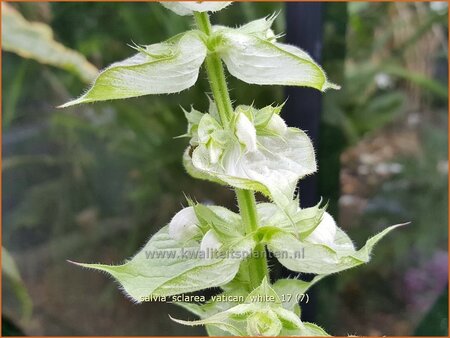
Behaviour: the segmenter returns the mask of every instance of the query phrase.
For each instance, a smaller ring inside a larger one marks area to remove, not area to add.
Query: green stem
[[[256,203],[253,191],[248,190],[236,189],[236,194],[241,216],[245,227],[246,233],[250,233],[256,231],[258,227],[258,220],[256,210]],[[265,276],[269,281],[269,271],[265,254],[265,247],[262,243],[258,243],[255,247],[252,257],[250,257],[248,266],[249,270],[250,287],[253,289],[259,286],[264,278]]]
[[[206,69],[213,96],[218,109],[222,124],[227,125],[233,114],[233,109],[226,82],[224,69],[220,58],[215,52],[209,52],[205,61]],[[200,13],[195,11],[194,16],[198,28],[208,36],[210,36],[212,32],[211,25],[208,14],[206,12]]]
[[[227,125],[233,115],[233,109],[225,77],[225,74],[221,59],[216,53],[210,52],[206,58],[206,70],[213,95],[213,97],[218,109],[222,124]],[[244,225],[246,234],[256,231],[258,227],[258,220],[256,210],[256,203],[253,191],[248,190],[236,189],[236,194],[241,215]],[[253,254],[249,259],[248,263],[250,287],[253,289],[259,286],[265,276],[269,281],[269,271],[265,254],[265,248],[262,243],[258,243],[255,247]],[[197,26],[200,30],[208,36],[212,34],[211,24],[207,13],[194,12],[194,15]]]

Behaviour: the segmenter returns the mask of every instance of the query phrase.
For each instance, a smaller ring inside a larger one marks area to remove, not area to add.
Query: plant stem
[[[240,189],[235,190],[242,219],[246,229],[246,234],[257,230],[258,226],[258,220],[256,210],[256,203],[254,193],[253,191]],[[256,244],[253,254],[249,259],[249,264],[248,264],[250,280],[250,287],[253,289],[259,286],[264,278],[265,276],[270,283],[269,275],[269,271],[265,254],[265,247],[261,242]]]
[[[212,52],[207,55],[205,62],[206,69],[213,96],[218,109],[222,124],[226,126],[231,118],[233,113],[233,109],[226,82],[224,70],[220,57],[216,53]],[[211,25],[208,14],[206,12],[200,13],[195,11],[194,16],[198,28],[208,36],[210,36],[212,32]]]
[[[220,57],[211,51],[206,58],[206,70],[213,95],[213,97],[218,109],[222,124],[227,126],[233,114],[233,109],[225,77],[224,69]],[[240,212],[244,225],[246,234],[256,231],[258,227],[258,222],[254,192],[250,190],[235,189]],[[250,287],[253,289],[259,286],[265,276],[269,281],[269,271],[265,254],[265,248],[262,243],[258,243],[255,247],[253,254],[248,260],[249,278]],[[195,21],[199,29],[208,36],[212,34],[211,24],[207,13],[194,12]]]

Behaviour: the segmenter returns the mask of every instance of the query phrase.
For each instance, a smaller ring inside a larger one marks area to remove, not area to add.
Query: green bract
[[[315,155],[311,141],[304,132],[296,128],[287,128],[279,115],[279,107],[266,107],[260,110],[245,106],[237,106],[230,130],[224,130],[214,116],[214,111],[204,114],[201,118],[197,111],[188,112],[189,128],[189,134],[192,138],[191,145],[185,152],[184,163],[187,170],[195,177],[208,179],[242,189],[257,190],[272,198],[274,202],[282,208],[286,208],[291,203],[298,180],[306,175],[314,173],[316,169]],[[192,117],[195,115],[199,120],[197,125]]]
[[[284,336],[288,335],[309,336],[328,336],[326,332],[315,324],[302,322],[297,314],[285,308],[280,298],[282,294],[278,294],[268,283],[265,278],[259,287],[253,290],[245,299],[244,304],[239,304],[200,320],[194,321],[186,321],[175,319],[173,320],[179,323],[192,326],[199,325],[208,325],[238,336],[275,336],[280,335]],[[211,312],[212,302],[201,307],[196,307],[194,311],[199,316],[206,316]],[[286,287],[282,288],[278,287],[281,292],[292,289]],[[308,289],[309,285],[302,288],[303,293]],[[285,284],[289,284],[289,281],[285,280]],[[208,307],[205,311],[204,307]]]
[[[189,145],[183,155],[183,162],[188,173],[197,178],[208,180],[235,188],[240,214],[219,206],[208,206],[190,201],[188,206],[179,211],[166,226],[156,233],[136,255],[122,265],[76,264],[108,273],[118,281],[125,292],[136,302],[148,301],[155,297],[181,294],[218,286],[224,291],[201,304],[177,303],[201,318],[195,321],[173,320],[184,325],[205,325],[209,335],[270,336],[327,336],[326,332],[316,324],[302,322],[298,295],[305,294],[310,287],[328,275],[369,262],[372,249],[381,238],[400,225],[391,226],[369,239],[361,249],[357,250],[348,236],[338,226],[321,201],[314,207],[301,209],[295,192],[299,179],[317,171],[315,153],[310,139],[301,129],[288,127],[280,115],[283,105],[258,108],[244,105],[233,107],[227,88],[222,60],[231,74],[245,82],[262,85],[276,84],[312,87],[322,91],[340,87],[329,82],[324,72],[307,53],[296,47],[280,43],[271,29],[275,16],[253,21],[238,28],[211,26],[207,12],[214,12],[227,6],[230,2],[171,2],[162,4],[179,15],[193,15],[198,28],[178,35],[164,42],[147,46],[135,46],[137,54],[123,61],[112,64],[101,72],[90,89],[78,99],[65,103],[64,107],[82,103],[139,96],[149,94],[175,93],[191,87],[197,80],[200,68],[204,61],[213,96],[207,113],[194,110],[184,111],[188,124],[185,137],[189,138]],[[282,279],[271,284],[265,249],[273,253],[280,263],[292,271],[317,274],[310,282],[293,279]],[[253,191],[261,192],[270,199],[271,203],[257,203]]]
[[[224,245],[222,256],[218,254],[215,258],[212,252],[201,251],[199,240],[191,239],[182,242],[169,236],[169,225],[163,228],[152,237],[140,252],[124,264],[115,266],[99,264],[78,264],[85,267],[107,272],[115,278],[122,286],[124,291],[136,302],[141,302],[150,296],[167,296],[200,290],[225,284],[232,280],[239,268],[240,262],[249,255],[255,244],[251,236],[239,236],[237,230],[235,238],[224,238],[218,235],[223,241]],[[211,206],[207,208],[211,214],[206,217],[213,217],[223,223],[227,223],[229,227],[239,227],[239,223],[235,223],[239,218],[224,208]],[[208,232],[206,223],[203,232]],[[231,255],[226,252],[236,252],[236,255]],[[199,238],[202,238],[201,231]]]
[[[373,248],[378,241],[392,230],[404,224],[391,226],[367,240],[366,244],[361,249],[356,250],[351,240],[344,231],[337,227],[332,217],[327,213],[317,207],[305,209],[300,209],[288,219],[285,214],[279,211],[271,204],[265,203],[258,206],[261,226],[259,230],[263,235],[263,240],[267,245],[268,249],[273,252],[282,265],[293,271],[327,275],[351,268],[368,262]],[[308,226],[300,225],[305,219]],[[291,219],[295,225],[291,228]]]
[[[89,90],[82,96],[61,106],[66,107],[82,103],[134,97],[151,94],[177,93],[190,87],[197,81],[199,69],[208,53],[219,53],[231,74],[245,82],[263,85],[275,84],[312,87],[323,91],[329,88],[339,89],[339,87],[328,82],[325,73],[311,58],[307,53],[296,47],[275,42],[270,27],[274,17],[270,19],[260,19],[236,29],[215,26],[213,36],[207,38],[202,31],[195,30],[180,34],[164,42],[146,46],[137,46],[138,53],[128,59],[112,64],[100,73]],[[168,2],[163,5],[181,15],[191,15],[193,10],[202,12],[219,10],[229,4],[228,2],[207,3],[185,2]]]
[[[297,47],[276,42],[276,37],[270,28],[274,15],[268,19],[255,21],[237,29],[222,27],[216,27],[215,32],[221,39],[221,44],[219,52],[230,73],[244,82],[262,85],[280,85],[312,87],[322,91],[329,89],[339,89],[340,87],[328,81],[325,73],[306,52]]]
[[[206,55],[206,48],[198,36],[198,32],[187,32],[161,43],[136,48],[140,52],[125,60],[112,64],[100,73],[89,90],[79,98],[60,106],[66,107],[82,103],[115,99],[135,97],[150,94],[159,94],[179,92],[192,86],[197,80],[200,67]]]

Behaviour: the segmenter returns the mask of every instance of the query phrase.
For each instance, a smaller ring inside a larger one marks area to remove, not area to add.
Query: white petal
[[[256,130],[253,124],[244,113],[240,113],[237,118],[236,125],[236,135],[241,143],[245,145],[247,151],[251,152],[257,150],[256,135]]]
[[[277,114],[273,114],[266,127],[266,129],[267,129],[279,135],[283,135],[285,134],[287,130],[287,126],[284,120]]]
[[[309,242],[319,244],[325,244],[331,246],[333,245],[335,239],[337,228],[336,223],[333,218],[329,213],[325,212],[320,223],[307,239]]]
[[[212,141],[209,142],[208,147],[209,155],[211,163],[215,164],[218,163],[218,162],[223,151],[223,148],[217,145],[216,142]]]
[[[209,230],[204,236],[200,244],[200,251],[205,252],[207,256],[207,258],[214,258],[209,256],[211,255],[211,254],[222,246],[222,244],[215,234],[212,230]]]
[[[169,236],[173,239],[180,241],[186,241],[192,238],[198,234],[200,234],[200,230],[198,227],[199,222],[197,218],[193,207],[188,207],[179,211],[172,219],[169,224]]]

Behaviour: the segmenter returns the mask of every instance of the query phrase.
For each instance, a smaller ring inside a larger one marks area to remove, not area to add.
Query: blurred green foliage
[[[324,121],[330,125],[335,125],[344,131],[348,144],[354,144],[367,134],[377,130],[397,118],[408,109],[417,108],[407,104],[409,94],[405,89],[409,86],[415,86],[421,89],[421,94],[430,97],[442,106],[447,100],[447,86],[437,79],[434,74],[423,74],[410,67],[408,51],[418,46],[416,42],[425,37],[437,27],[443,32],[447,30],[447,23],[448,9],[444,8],[438,11],[433,11],[429,5],[418,10],[423,20],[414,23],[413,27],[406,26],[412,31],[406,32],[407,38],[400,41],[395,36],[406,25],[412,23],[402,20],[402,15],[419,16],[414,10],[415,4],[409,3],[393,12],[397,4],[383,3],[372,4],[356,2],[348,4],[348,20],[347,51],[345,66],[345,74],[342,84],[342,90],[334,93],[330,92],[325,98]],[[439,63],[439,58],[446,63],[447,57],[446,45],[442,45],[432,53],[435,60],[431,60],[433,64]],[[424,47],[420,50],[414,50],[414,53],[431,53]],[[438,36],[442,40],[443,36]]]

